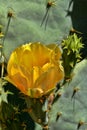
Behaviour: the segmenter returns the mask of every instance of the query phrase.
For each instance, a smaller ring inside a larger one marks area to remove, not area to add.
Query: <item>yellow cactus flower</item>
[[[9,82],[13,83],[20,91],[26,95],[30,96],[32,98],[39,98],[43,96],[44,95],[46,95],[54,90],[56,83],[63,79],[64,73],[63,69],[60,63],[61,52],[59,48],[56,44],[47,45],[47,46],[42,44],[38,42],[39,43],[29,43],[21,46],[15,49],[12,53],[8,62],[7,69],[8,74],[6,78]]]

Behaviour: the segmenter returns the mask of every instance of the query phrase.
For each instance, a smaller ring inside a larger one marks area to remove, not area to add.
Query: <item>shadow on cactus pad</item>
[[[7,103],[3,101],[1,102],[0,111],[0,120],[1,130],[21,130],[19,129],[24,130],[35,130],[35,124],[33,120],[32,120],[30,116],[27,112],[28,111],[24,111],[28,108],[27,107],[25,103],[25,100],[24,99],[20,93],[20,91],[15,88],[12,84],[8,83],[7,84],[3,86],[5,91],[8,91],[7,99],[8,103]]]

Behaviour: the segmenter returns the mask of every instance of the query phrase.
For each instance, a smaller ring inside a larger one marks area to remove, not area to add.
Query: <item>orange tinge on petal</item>
[[[40,43],[30,43],[21,46],[15,49],[12,53],[8,62],[7,69],[8,74],[6,78],[6,79],[17,87],[20,91],[26,95],[30,96],[32,98],[39,98],[51,92],[55,87],[58,82],[63,79],[64,75],[63,67],[61,66],[60,61],[61,53],[60,49],[56,44],[44,45]]]

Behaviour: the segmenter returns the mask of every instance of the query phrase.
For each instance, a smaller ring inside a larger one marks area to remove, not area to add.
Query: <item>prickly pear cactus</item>
[[[13,0],[3,2],[3,0],[1,0],[1,11],[0,13],[2,17],[1,16],[0,22],[5,28],[3,28],[4,33],[9,19],[8,19],[7,15],[8,11],[11,10],[14,15],[10,21],[10,26],[7,35],[5,39],[5,52],[8,58],[13,49],[15,48],[21,44],[25,44],[27,42],[34,42],[39,41],[44,43],[45,44],[56,42],[54,43],[60,43],[61,40],[68,35],[69,31],[72,26],[70,17],[66,17],[67,13],[67,11],[70,0],[60,1],[62,0],[55,1],[55,6],[53,6],[49,9],[48,14],[48,18],[46,28],[45,30],[45,20],[42,26],[41,25],[41,24],[46,12],[46,9],[47,1],[44,0],[40,1],[41,0],[34,1],[36,0],[30,1],[32,0],[26,1],[22,0],[20,1],[22,2]],[[7,47],[10,46],[10,48]]]
[[[52,114],[50,121],[51,119],[51,130],[55,129],[56,130],[65,130],[63,129],[68,130],[86,130],[87,128],[87,119],[86,112],[87,104],[86,100],[87,90],[86,92],[87,87],[86,83],[87,77],[87,60],[84,60],[82,61],[76,65],[75,69],[74,70],[75,75],[74,76],[71,82],[62,89],[61,90],[62,95],[61,96],[57,102],[53,105],[51,114]],[[56,122],[57,114],[58,113],[61,112],[62,114],[58,119]],[[74,95],[73,97],[73,93],[75,88],[79,88],[79,89]]]
[[[82,49],[82,54],[83,58],[87,56],[87,40],[86,36],[87,28],[87,21],[86,23],[87,15],[86,16],[87,8],[87,0],[60,0],[52,1],[48,0],[46,1],[36,0],[38,1],[32,0],[33,1],[21,0],[17,1],[13,0],[5,1],[1,0],[0,17],[0,25],[4,25],[0,27],[0,70],[1,74],[0,79],[0,130],[42,130],[40,129],[46,130],[50,129],[51,130],[87,130],[87,114],[86,110],[87,106],[86,99],[87,91],[86,93],[87,67],[87,61],[86,59],[78,62],[79,58],[81,60],[80,55],[80,49]],[[14,86],[10,83],[6,82],[4,78],[7,74],[7,65],[9,57],[14,48],[18,47],[20,44],[24,44],[27,42],[35,42],[37,41],[42,42],[45,44],[49,43],[53,43],[60,44],[63,39],[62,46],[63,51],[62,56],[62,62],[64,69],[65,75],[65,79],[57,85],[56,89],[49,96],[47,95],[38,99],[28,97],[23,94]],[[72,27],[77,30],[73,35],[68,36],[69,32]],[[83,50],[82,47],[81,40],[85,43]],[[79,33],[80,40],[77,36],[76,33]],[[72,79],[69,83],[67,79]],[[66,35],[69,37],[65,39]]]

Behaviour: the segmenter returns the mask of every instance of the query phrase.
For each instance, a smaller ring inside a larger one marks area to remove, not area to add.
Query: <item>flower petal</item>
[[[39,79],[37,79],[34,85],[35,88],[41,88],[43,91],[44,92],[43,95],[47,94],[47,93],[52,91],[55,87],[57,82],[59,82],[62,78],[63,80],[64,73],[62,69],[60,68],[53,67],[49,69],[48,70],[48,71],[44,73],[44,74],[39,77]]]
[[[35,43],[31,44],[27,44],[24,46],[22,47],[25,48],[22,55],[21,64],[23,64],[29,68],[29,67],[36,66],[42,66],[46,63],[49,62],[50,58],[50,56],[51,50],[40,43]]]
[[[53,55],[54,57],[53,56],[54,60],[58,61],[61,57],[61,51],[58,45],[56,44],[50,44],[46,46],[48,47],[48,48],[52,50],[52,54],[51,57]],[[55,54],[53,54],[53,53],[54,53]]]

